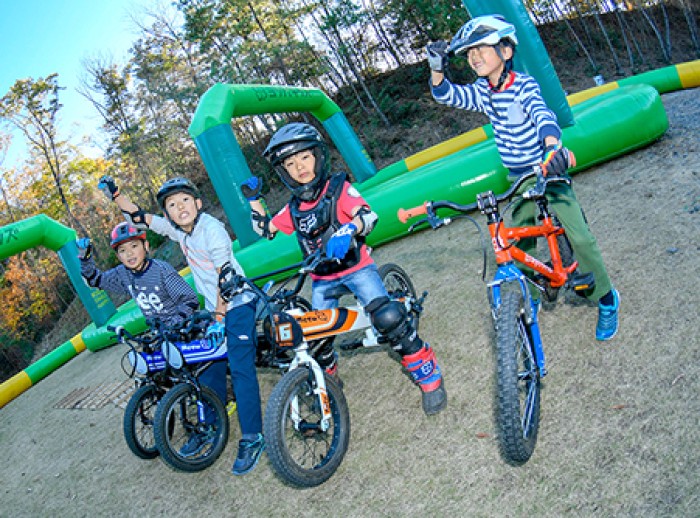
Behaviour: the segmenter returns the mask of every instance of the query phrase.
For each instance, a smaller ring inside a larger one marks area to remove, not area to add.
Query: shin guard
[[[442,383],[442,375],[433,350],[428,343],[424,343],[422,348],[417,352],[402,357],[401,363],[408,371],[414,380],[419,386],[423,392],[431,392],[437,389]]]

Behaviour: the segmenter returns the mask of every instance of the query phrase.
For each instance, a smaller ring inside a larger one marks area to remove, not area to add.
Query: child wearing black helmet
[[[261,181],[254,176],[244,183],[241,190],[251,204],[254,230],[270,240],[279,230],[286,234],[296,233],[303,255],[308,256],[320,249],[327,257],[334,258],[338,262],[322,264],[312,275],[312,305],[314,309],[328,309],[338,306],[337,298],[325,295],[341,285],[351,290],[368,312],[374,326],[402,357],[402,363],[422,390],[422,406],[427,415],[439,413],[446,406],[447,398],[441,373],[432,348],[420,339],[410,323],[403,305],[389,299],[388,294],[365,244],[365,238],[375,226],[377,217],[359,193],[347,180],[345,173],[330,174],[329,150],[320,133],[310,124],[292,123],[283,127],[273,135],[264,154],[292,194],[291,201],[272,219],[266,213],[260,199]],[[329,375],[337,376],[337,363],[335,353],[330,342],[328,348],[319,352],[319,363]]]
[[[243,291],[227,302],[222,297],[219,290],[219,278],[222,273],[231,272],[244,275],[243,269],[233,255],[230,238],[222,222],[202,211],[202,202],[198,189],[187,178],[173,178],[163,184],[157,194],[157,201],[165,217],[146,213],[122,194],[111,177],[104,176],[98,186],[106,196],[117,204],[129,222],[168,237],[179,243],[192,273],[197,290],[205,299],[205,308],[216,315],[217,321],[207,329],[207,337],[213,340],[226,336],[231,377],[242,435],[237,456],[231,471],[236,475],[243,475],[255,468],[265,446],[262,430],[262,417],[260,395],[255,364],[255,321],[256,299],[250,290]],[[207,377],[201,381],[214,389],[225,404],[226,398],[226,365],[222,364],[216,371],[206,370]],[[194,447],[206,438],[193,434],[191,439]]]
[[[488,116],[493,127],[494,139],[502,161],[512,177],[516,177],[540,164],[545,175],[566,175],[568,168],[575,165],[572,153],[561,145],[562,133],[555,116],[546,106],[538,84],[533,77],[512,70],[512,59],[518,42],[514,26],[498,15],[488,15],[472,19],[459,30],[449,45],[443,41],[429,43],[426,47],[431,74],[431,92],[437,102],[459,108],[482,112]],[[547,186],[547,198],[565,229],[582,272],[593,272],[596,284],[588,298],[599,303],[598,319],[596,327],[596,340],[603,341],[612,339],[618,330],[619,295],[611,283],[596,240],[589,227],[571,186],[563,182]],[[473,84],[457,85],[445,78],[444,67],[449,55],[465,54],[471,67],[479,77]],[[521,199],[513,209],[513,222],[515,226],[532,226],[535,222],[535,205]],[[531,238],[520,240],[520,247],[530,254],[534,251],[535,243]],[[539,308],[539,291],[533,290],[533,298]],[[532,184],[526,183],[522,189],[528,189]]]

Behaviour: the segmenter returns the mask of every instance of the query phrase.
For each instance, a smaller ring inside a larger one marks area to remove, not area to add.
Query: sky
[[[80,146],[84,135],[94,135],[101,122],[97,112],[90,102],[76,91],[84,74],[81,65],[82,60],[105,56],[122,66],[129,58],[128,50],[137,37],[137,29],[127,13],[143,13],[143,6],[152,6],[154,2],[147,0],[0,0],[0,97],[4,96],[18,79],[45,77],[53,73],[58,73],[58,84],[66,89],[59,92],[59,100],[63,106],[59,112],[59,137]],[[19,167],[27,154],[22,136],[15,133],[10,149],[2,164],[3,169]],[[83,148],[87,155],[95,155],[95,149]]]

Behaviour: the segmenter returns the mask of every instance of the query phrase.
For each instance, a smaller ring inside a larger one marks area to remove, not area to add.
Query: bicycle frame
[[[502,222],[496,200],[492,193],[488,192],[477,196],[477,205],[481,211],[488,218],[488,227],[495,256],[496,263],[500,265],[515,261],[525,265],[549,279],[552,287],[556,288],[564,286],[571,273],[575,271],[578,266],[577,261],[564,268],[556,236],[564,234],[564,229],[555,222],[547,207],[547,198],[537,198],[533,201],[538,205],[540,224],[532,227],[506,227]],[[519,248],[516,243],[522,239],[544,237],[548,246],[552,263],[551,267]]]

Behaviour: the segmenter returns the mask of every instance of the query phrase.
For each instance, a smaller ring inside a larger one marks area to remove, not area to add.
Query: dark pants
[[[237,406],[237,413],[242,434],[256,434],[262,432],[262,419],[260,394],[255,363],[256,354],[255,327],[255,319],[256,303],[253,301],[247,304],[237,306],[227,312],[225,319],[225,327],[228,355],[228,363],[230,368],[232,384]],[[201,383],[215,391],[225,406],[227,397],[226,374],[227,363],[222,360],[214,363],[201,374],[199,379]],[[211,416],[207,413],[204,420],[209,421]]]
[[[252,301],[236,307],[227,312],[225,320],[229,367],[230,367],[232,383],[237,405],[237,413],[242,434],[253,434],[262,433],[262,418],[260,393],[255,364],[256,352],[255,324],[256,302]]]

